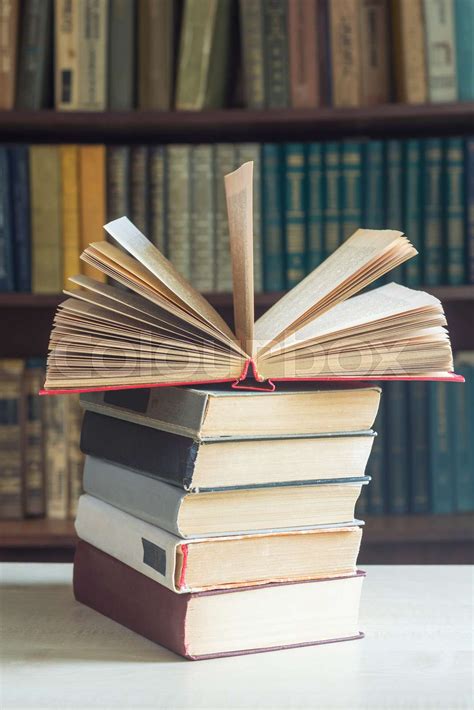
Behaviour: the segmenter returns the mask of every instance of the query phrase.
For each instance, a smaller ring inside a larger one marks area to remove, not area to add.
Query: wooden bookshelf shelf
[[[370,107],[352,108],[335,108],[268,110],[227,109],[198,112],[150,112],[146,111],[116,112],[59,112],[48,110],[34,112],[20,111],[0,111],[0,133],[2,141],[35,142],[144,142],[151,141],[160,143],[177,142],[261,141],[312,140],[358,136],[389,137],[468,134],[473,132],[474,102],[455,103],[410,105],[394,103]]]

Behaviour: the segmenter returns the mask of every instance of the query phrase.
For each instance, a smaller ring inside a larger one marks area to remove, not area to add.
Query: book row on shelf
[[[332,0],[186,0],[182,3],[166,0],[83,0],[74,3],[69,0],[4,0],[0,5],[0,51],[3,59],[0,69],[0,108],[35,110],[52,106],[59,110],[168,110],[172,108],[191,110],[244,105],[251,108],[308,108],[322,105],[353,106],[385,103],[393,100],[410,103],[474,100],[474,9],[471,0]]]
[[[254,274],[256,291],[280,291],[295,285],[359,227],[398,229],[405,232],[422,255],[396,270],[391,277],[410,286],[474,283],[474,138],[433,139],[378,141],[374,140],[319,143],[179,145],[158,146],[42,145],[0,147],[0,291],[59,293],[71,275],[98,273],[78,257],[87,244],[102,235],[104,222],[126,215],[172,262],[200,292],[230,292],[232,288],[231,262],[223,176],[245,161],[254,161]]]

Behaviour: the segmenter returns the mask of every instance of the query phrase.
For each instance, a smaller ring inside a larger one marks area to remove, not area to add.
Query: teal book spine
[[[458,99],[461,101],[474,101],[474,4],[473,0],[455,0],[455,33],[458,87]]]
[[[430,463],[430,485],[431,513],[452,513],[454,508],[453,501],[454,496],[452,450],[450,439],[450,428],[448,422],[448,388],[454,386],[447,383],[438,382],[429,384],[429,441]]]
[[[322,145],[318,143],[312,143],[308,146],[307,161],[307,168],[308,174],[307,187],[308,193],[307,197],[308,211],[308,272],[312,271],[323,261],[324,255],[324,231],[323,208],[324,193],[323,190],[323,152]]]
[[[341,149],[341,169],[340,192],[341,214],[340,237],[341,243],[353,234],[357,229],[361,227],[362,213],[362,192],[361,188],[362,178],[362,159],[361,144],[356,142],[343,142]]]
[[[385,228],[404,232],[404,220],[403,199],[402,178],[403,174],[402,165],[402,142],[399,140],[389,140],[385,142],[384,158],[385,166],[385,219],[384,217]],[[404,281],[404,266],[400,265],[387,274],[386,280],[400,282]]]
[[[268,292],[284,290],[286,285],[285,270],[283,207],[282,180],[281,171],[281,147],[277,144],[263,144],[262,149],[262,166],[263,170],[262,191],[263,248],[264,252],[264,290]]]
[[[465,209],[465,231],[466,251],[467,279],[468,283],[474,283],[474,138],[468,138],[465,142],[465,174],[466,178],[465,189],[466,194]]]
[[[463,140],[459,138],[448,138],[445,142],[445,185],[443,190],[444,204],[444,223],[447,245],[447,280],[450,285],[459,285],[465,283],[466,277],[465,248],[464,230],[465,224],[464,214],[465,198],[464,151]]]
[[[451,387],[449,393],[453,400],[453,413],[452,422],[454,429],[455,484],[455,512],[469,512],[474,511],[474,449],[473,445],[474,439],[474,357],[471,352],[470,357],[471,362],[464,362],[461,355],[459,359],[455,358],[455,371],[465,377],[465,383]]]
[[[305,256],[306,246],[305,172],[305,152],[303,143],[287,143],[285,147],[285,164],[286,168],[285,179],[285,212],[286,272],[287,288],[295,286],[306,274],[306,260]]]
[[[363,145],[362,208],[363,213],[362,218],[363,220],[362,227],[370,229],[382,229],[384,225],[384,206],[385,202],[384,183],[384,176],[383,169],[384,165],[383,156],[383,141],[369,141]]]
[[[428,483],[429,469],[428,461],[429,457],[428,436],[428,385],[424,382],[411,382],[408,388],[408,422],[410,442],[409,451],[410,506],[410,511],[414,513],[429,513],[429,487]]]
[[[384,513],[386,509],[386,461],[387,433],[385,424],[386,410],[386,390],[384,389],[373,428],[377,434],[374,441],[366,472],[371,477],[371,481],[367,487],[368,491],[368,513],[372,515],[380,515]]]
[[[408,471],[408,436],[407,417],[408,411],[406,394],[408,386],[403,382],[391,382],[387,388],[387,411],[386,428],[388,436],[387,448],[388,498],[388,512],[395,514],[406,514],[409,509]]]
[[[423,166],[424,170],[423,181],[423,232],[424,242],[423,246],[424,252],[424,284],[429,285],[440,285],[443,281],[444,271],[443,267],[444,259],[442,224],[442,193],[443,189],[442,170],[442,140],[434,138],[423,141]]]
[[[340,159],[339,144],[336,142],[330,142],[323,145],[324,153],[324,174],[323,179],[324,201],[324,256],[325,258],[334,252],[340,244]]]
[[[421,185],[421,148],[419,140],[408,140],[404,142],[403,165],[403,181],[404,227],[403,231],[418,251],[418,255],[409,260],[405,264],[405,282],[407,286],[416,287],[422,283],[422,237],[421,206],[422,202]]]

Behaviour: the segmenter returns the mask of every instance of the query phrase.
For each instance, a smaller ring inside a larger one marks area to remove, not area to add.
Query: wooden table
[[[1,590],[2,710],[9,708],[221,708],[390,708],[457,709],[473,707],[473,569],[466,566],[426,567],[369,567],[363,598],[360,627],[367,633],[366,640],[339,644],[200,662],[187,662],[74,601],[71,590],[71,565],[3,563],[0,567]]]

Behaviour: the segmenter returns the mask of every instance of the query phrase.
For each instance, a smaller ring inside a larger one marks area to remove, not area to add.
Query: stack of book
[[[83,484],[85,493],[80,499],[76,527],[80,540],[76,556],[74,584],[76,598],[113,619],[189,658],[249,652],[359,637],[358,609],[363,573],[355,569],[363,523],[354,519],[354,505],[367,478],[364,474],[374,435],[371,429],[380,400],[380,388],[345,386],[313,390],[292,388],[273,393],[233,392],[226,389],[176,388],[97,392],[80,395],[85,413],[80,446],[86,455]]]

